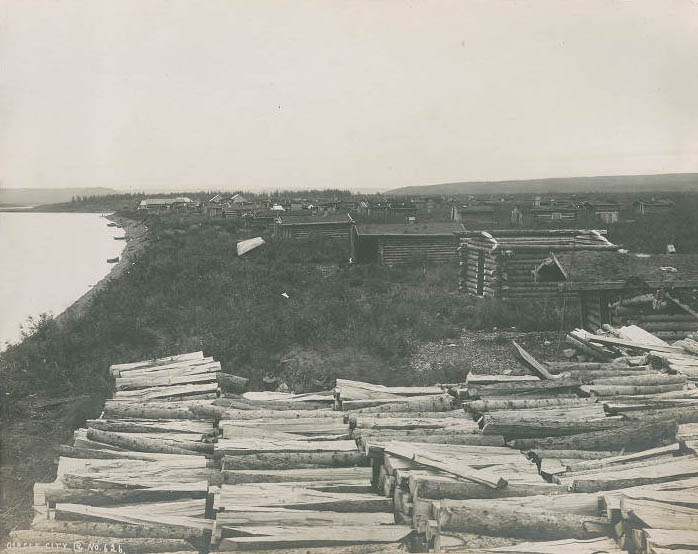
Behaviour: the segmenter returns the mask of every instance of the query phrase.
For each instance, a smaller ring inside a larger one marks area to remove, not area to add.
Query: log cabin
[[[510,299],[565,294],[556,283],[544,282],[536,282],[533,271],[553,253],[583,250],[615,250],[619,248],[605,238],[605,231],[593,230],[558,229],[508,229],[510,230],[476,231],[468,231],[460,241],[461,289],[473,295],[498,297]]]
[[[494,207],[485,205],[461,206],[451,206],[451,220],[454,221],[463,223],[467,226],[480,225],[487,225],[495,222],[495,211]]]
[[[535,269],[536,281],[542,283],[557,283],[560,290],[578,295],[580,300],[582,324],[588,330],[594,332],[604,324],[616,326],[637,325],[665,340],[678,340],[698,330],[698,255],[663,255],[641,256],[610,251],[575,251],[553,254]]]
[[[465,231],[463,225],[455,222],[437,222],[416,224],[358,224],[354,226],[351,236],[351,245],[352,259],[358,263],[377,263],[390,266],[419,261],[438,262],[446,262],[457,259],[457,249],[460,237]]]
[[[672,211],[675,205],[673,201],[669,199],[655,198],[648,200],[638,200],[633,203],[633,209],[636,214],[641,215],[647,215],[666,214]]]
[[[605,201],[587,201],[582,204],[582,208],[588,217],[597,219],[604,224],[609,224],[616,223],[620,220],[621,204],[617,202]]]
[[[302,239],[323,237],[328,238],[349,240],[350,235],[353,222],[352,218],[347,214],[329,214],[326,216],[310,216],[306,215],[300,216],[281,214],[277,217],[274,227],[274,236],[283,239]]]

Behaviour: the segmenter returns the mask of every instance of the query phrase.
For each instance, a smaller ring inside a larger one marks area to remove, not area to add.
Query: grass
[[[269,240],[265,246],[238,259],[234,253],[237,241],[248,236],[234,221],[182,215],[149,216],[151,243],[128,272],[97,294],[84,316],[60,323],[46,318],[34,326],[32,335],[0,356],[0,371],[19,397],[38,388],[62,394],[91,391],[106,395],[112,388],[105,369],[111,364],[201,349],[220,360],[226,371],[250,377],[257,386],[264,375],[282,373],[280,361],[295,349],[319,351],[345,349],[368,354],[384,366],[372,379],[381,383],[394,377],[391,371],[409,357],[418,341],[435,341],[457,337],[461,328],[478,329],[516,326],[522,330],[559,328],[559,316],[551,306],[547,320],[528,308],[468,297],[458,292],[458,264],[390,268],[379,266],[347,266],[348,244],[326,240],[294,241]],[[351,377],[357,364],[347,363],[342,376]]]

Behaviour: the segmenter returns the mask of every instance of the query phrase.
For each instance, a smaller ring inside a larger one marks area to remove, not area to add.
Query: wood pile
[[[81,542],[119,545],[127,552],[222,551],[237,550],[338,553],[416,551],[582,553],[623,551],[664,553],[698,549],[695,534],[698,505],[698,394],[691,380],[670,365],[685,365],[692,344],[664,346],[634,330],[611,330],[601,340],[584,335],[588,343],[608,350],[613,359],[540,363],[517,344],[518,352],[533,374],[521,376],[468,375],[465,383],[427,387],[389,387],[338,378],[335,390],[316,393],[241,392],[245,384],[234,379],[228,393],[220,394],[220,365],[198,353],[111,368],[117,389],[101,415],[76,431],[71,445],[61,447],[56,481],[35,485],[36,516],[32,529],[10,534],[14,543]],[[200,392],[201,383],[214,392]]]
[[[627,334],[605,342],[590,341],[592,346],[609,350],[603,361],[573,361],[540,363],[517,345],[522,358],[537,375],[519,376],[469,375],[465,383],[449,388],[455,402],[461,403],[468,418],[458,418],[459,411],[427,414],[351,412],[348,418],[353,435],[372,461],[374,490],[392,498],[396,522],[414,526],[420,546],[431,551],[448,550],[468,552],[469,545],[482,543],[483,536],[503,546],[478,547],[471,552],[665,552],[664,548],[698,549],[692,510],[698,509],[695,482],[698,477],[698,392],[687,376],[660,366],[628,345],[632,341]],[[661,347],[655,339],[651,344],[663,354],[676,354],[677,349]],[[428,428],[433,436],[412,434]],[[639,341],[633,329],[624,331]],[[664,514],[669,528],[660,526]],[[495,443],[477,442],[493,438]]]

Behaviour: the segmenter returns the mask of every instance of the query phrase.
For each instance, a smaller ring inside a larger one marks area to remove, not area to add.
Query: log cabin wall
[[[379,253],[380,263],[390,266],[421,261],[436,263],[445,263],[457,259],[457,241],[455,235],[435,235],[431,236],[411,235],[396,236],[389,235],[379,238]]]
[[[290,224],[276,223],[276,235],[282,239],[293,239],[297,240],[323,237],[337,239],[349,239],[351,227],[349,223],[319,223],[297,224]]]

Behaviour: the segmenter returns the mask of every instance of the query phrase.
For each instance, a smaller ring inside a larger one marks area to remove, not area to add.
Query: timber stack
[[[355,438],[372,461],[374,490],[392,498],[396,522],[412,525],[417,532],[417,544],[428,551],[489,552],[665,552],[662,548],[698,549],[695,524],[698,513],[698,440],[698,391],[686,377],[652,365],[646,357],[626,354],[604,362],[575,361],[540,363],[515,342],[515,347],[534,375],[520,376],[497,376],[469,374],[464,384],[451,386],[452,406],[462,405],[464,411],[420,413],[391,412],[380,406],[355,410],[347,418]]]
[[[601,345],[619,356],[609,361],[539,362],[515,342],[514,346],[532,374],[515,376],[468,375],[464,383],[423,387],[389,387],[339,378],[333,390],[304,394],[277,392],[245,392],[245,381],[222,373],[219,363],[198,353],[111,367],[117,389],[101,416],[77,431],[72,445],[61,447],[56,482],[35,485],[36,518],[30,531],[14,531],[9,539],[19,544],[74,543],[121,547],[124,552],[223,551],[345,552],[463,551],[480,552],[666,552],[666,548],[698,549],[695,533],[698,481],[697,390],[687,376],[671,368],[667,359],[687,365],[678,352],[665,347],[643,353],[624,342]]]

